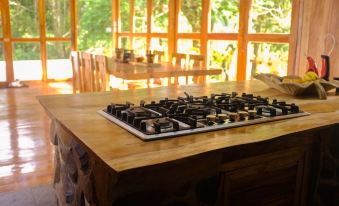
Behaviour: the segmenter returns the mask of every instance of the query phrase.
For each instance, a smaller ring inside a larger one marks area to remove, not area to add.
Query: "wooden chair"
[[[94,56],[95,74],[95,81],[96,87],[95,85],[96,91],[102,92],[100,91],[107,91],[109,88],[109,81],[107,72],[108,70],[108,60],[106,56],[102,55],[96,55]]]
[[[172,56],[172,63],[175,62],[175,66],[176,65],[180,66],[183,59],[186,65],[186,59],[187,55],[183,53],[173,53]],[[174,84],[177,84],[175,85],[179,84],[178,77],[175,77],[174,80]],[[172,84],[171,83],[171,78],[168,78],[168,85]]]
[[[189,54],[189,59],[190,65],[192,61],[193,63],[191,64],[195,67],[203,67],[203,64],[205,60],[205,56],[203,55],[197,55],[191,54],[190,56]]]
[[[95,68],[93,62],[93,58],[92,54],[84,52],[82,52],[81,55],[81,63],[83,71],[84,88],[84,92],[92,92],[96,91],[95,76]]]
[[[83,74],[80,60],[79,53],[78,51],[71,51],[70,56],[71,63],[72,67],[73,75],[73,93],[80,93],[84,91],[83,78]]]
[[[172,63],[175,58],[175,64],[177,65],[181,65],[181,61],[184,60],[185,60],[185,64],[186,62],[186,56],[188,55],[181,53],[173,53],[172,56]]]
[[[203,68],[205,60],[205,56],[203,55],[198,55],[192,54],[190,55],[189,56],[189,64],[193,66],[194,67],[199,67]],[[205,81],[205,76],[201,77],[197,76],[193,76],[193,79],[192,79],[194,83],[200,83]],[[188,77],[186,77],[186,84],[188,84]]]
[[[153,53],[155,56],[155,62],[157,63],[161,63],[165,61],[165,55],[164,57],[165,53],[166,52],[162,51],[154,50]]]

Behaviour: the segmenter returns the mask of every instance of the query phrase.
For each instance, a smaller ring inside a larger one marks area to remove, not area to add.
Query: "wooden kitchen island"
[[[51,139],[55,147],[55,172],[54,185],[60,205],[162,205],[174,206],[197,205],[339,205],[339,96],[335,96],[334,92],[330,93],[327,100],[308,99],[291,97],[269,88],[262,83],[254,80],[250,81],[187,86],[178,86],[150,89],[85,94],[40,96],[38,99],[52,120],[51,131]],[[229,129],[145,142],[99,115],[97,111],[104,108],[113,101],[123,103],[127,100],[137,104],[142,99],[146,101],[157,100],[165,97],[174,98],[183,95],[184,91],[198,96],[224,92],[246,92],[296,103],[302,110],[312,113],[309,116]]]

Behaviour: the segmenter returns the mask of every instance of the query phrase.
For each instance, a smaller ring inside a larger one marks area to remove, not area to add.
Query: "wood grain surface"
[[[39,96],[38,99],[51,118],[56,121],[84,145],[91,152],[101,159],[116,172],[120,172],[141,167],[149,166],[176,160],[224,148],[269,140],[285,135],[328,126],[339,123],[339,99],[332,90],[328,95],[328,100],[322,100],[303,98],[295,98],[269,88],[259,81],[254,80],[203,85],[177,86],[149,89],[82,94]],[[140,100],[150,101],[167,97],[172,98],[183,96],[185,91],[193,95],[208,95],[212,93],[237,91],[238,93],[247,92],[295,103],[303,110],[311,113],[310,116],[261,124],[185,136],[149,142],[144,142],[133,135],[102,117],[96,112],[112,102],[121,103],[128,101],[138,104]]]

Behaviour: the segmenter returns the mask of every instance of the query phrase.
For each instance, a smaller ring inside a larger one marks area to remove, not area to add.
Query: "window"
[[[60,0],[56,1],[45,1],[45,5],[46,27],[47,36],[50,37],[70,37],[70,11],[70,1],[68,0]]]
[[[133,48],[136,55],[138,56],[142,55],[142,56],[146,55],[146,38],[134,38],[133,41]]]
[[[147,0],[135,0],[134,13],[134,31],[137,33],[146,33],[147,31]]]
[[[239,0],[211,0],[211,7],[210,5],[211,11],[210,26],[209,31],[212,33],[237,33],[239,29]]]
[[[286,34],[290,33],[291,19],[292,4],[291,0],[253,0],[251,12],[250,11],[249,29],[250,33],[286,33]]]
[[[167,39],[169,11],[169,0],[153,0],[151,5],[148,0],[120,0],[119,8],[119,12],[118,31],[117,38],[115,39],[118,47],[128,49],[133,49],[136,55],[145,55],[147,50],[158,50],[165,51],[167,54],[168,46]],[[152,12],[148,12],[147,5],[152,6]]]
[[[168,31],[168,12],[169,14],[168,0],[153,0],[152,18],[152,32],[157,33],[167,33]]]
[[[47,45],[47,56],[48,78],[51,79],[62,79],[71,78],[72,76],[72,70],[71,65],[69,59],[69,55],[71,50],[71,46],[70,42],[48,42]]]
[[[112,9],[111,1],[103,0],[92,1],[84,0],[79,0],[77,5],[78,7],[78,49],[82,51],[89,50],[94,53],[101,53],[109,55],[113,54],[112,53],[112,22],[111,18],[112,14]]]
[[[3,45],[2,41],[1,43],[0,41],[0,82],[2,82],[6,81],[6,64],[4,60]]]
[[[287,75],[288,64],[289,40],[289,36],[291,25],[291,18],[292,4],[291,0],[285,0],[281,1],[273,0],[253,0],[253,1],[250,13],[249,26],[248,30],[252,38],[248,44],[247,55],[246,79],[250,79],[257,73],[273,73],[282,76]]]
[[[120,10],[119,21],[119,31],[122,32],[126,32],[130,31],[130,7],[129,0],[120,0],[119,3],[120,1],[119,12]]]
[[[39,0],[28,0],[24,1],[16,0],[10,0],[9,2],[10,8],[11,28],[12,36],[18,38],[31,38],[38,37],[40,36],[39,31],[40,33],[39,20],[39,8],[38,10],[39,5],[38,4]]]
[[[216,40],[212,40],[210,41],[209,42],[209,53],[208,57],[209,65],[212,68],[221,68],[222,70],[222,75],[217,76],[212,78],[214,79],[222,81],[223,80],[227,81],[230,80],[236,80],[237,64],[237,43],[233,41]]]
[[[137,50],[145,49],[166,50],[169,57],[175,52],[190,54],[201,54],[206,56],[205,67],[222,68],[222,75],[210,78],[211,81],[239,80],[251,79],[253,75],[259,72],[269,72],[281,75],[287,74],[288,66],[288,57],[291,32],[292,0],[185,0],[178,0],[174,1],[164,0],[152,0],[152,12],[147,12],[149,2],[145,0],[120,0],[120,22],[117,41],[120,47],[125,46]],[[127,25],[133,24],[133,32]],[[246,24],[249,28],[239,27]],[[244,40],[238,43],[238,39]],[[151,28],[146,27],[151,24]]]
[[[178,20],[178,29],[179,33],[199,33],[201,30],[201,26],[202,6],[202,0],[181,0],[180,3],[180,8]]]
[[[183,39],[179,39],[178,41],[178,45],[177,52],[181,53],[194,54],[200,54],[200,40]]]
[[[119,46],[120,48],[129,49],[130,48],[130,44],[129,39],[128,37],[119,37]]]
[[[288,44],[264,43],[260,43],[250,42],[248,46],[248,54],[249,52],[248,58],[246,76],[249,80],[254,74],[261,73],[271,73],[276,74],[282,76],[287,75],[287,70],[288,54],[289,46]]]
[[[13,56],[14,60],[13,64],[14,68],[14,79],[25,80],[40,80],[42,77],[42,66],[40,58],[40,44],[38,43],[14,43],[13,46]]]

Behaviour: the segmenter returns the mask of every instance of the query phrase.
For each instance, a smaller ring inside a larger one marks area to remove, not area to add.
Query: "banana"
[[[303,77],[302,81],[304,82],[308,82],[317,80],[319,79],[318,75],[314,72],[312,71],[308,71],[308,73],[307,71]]]
[[[302,78],[298,76],[285,76],[284,78],[283,76],[282,82],[285,83],[300,83],[302,82]]]

